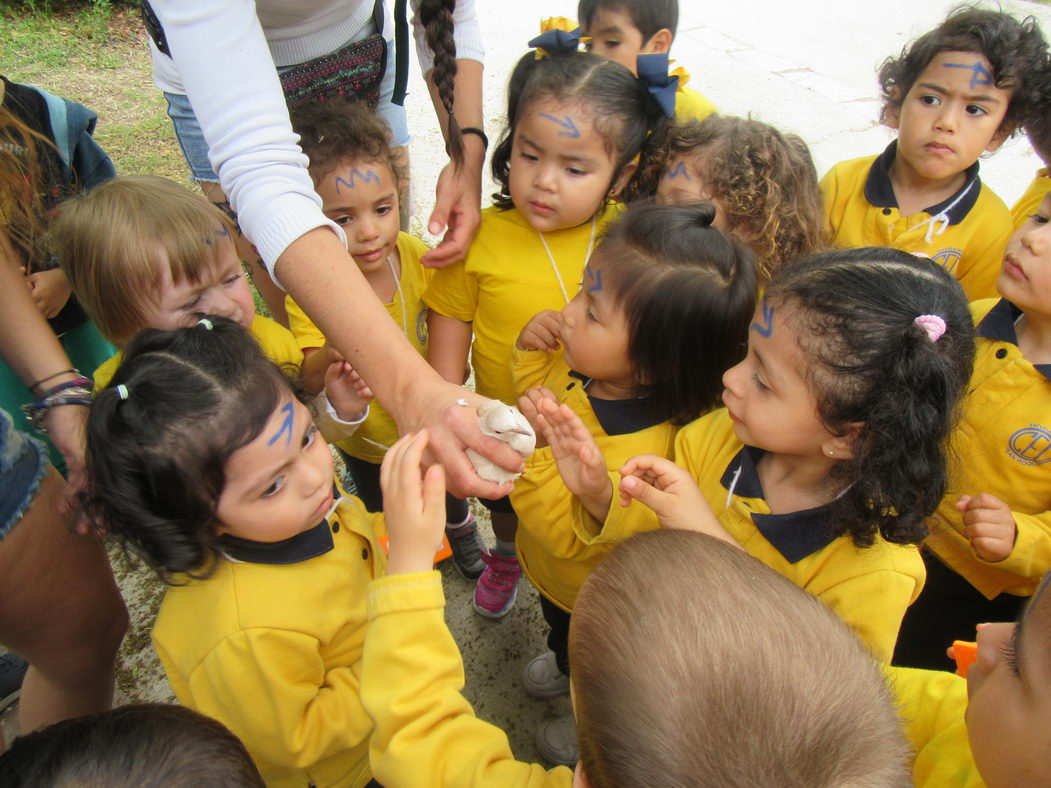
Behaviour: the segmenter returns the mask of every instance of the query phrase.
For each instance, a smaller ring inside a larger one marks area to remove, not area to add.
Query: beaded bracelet
[[[92,382],[84,377],[61,384],[53,389],[46,391],[41,397],[30,403],[20,406],[27,420],[39,431],[46,434],[48,431],[43,421],[48,411],[54,407],[69,405],[91,406],[92,400]]]

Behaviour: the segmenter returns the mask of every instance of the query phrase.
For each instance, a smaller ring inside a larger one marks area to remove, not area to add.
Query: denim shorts
[[[200,182],[219,182],[219,178],[213,169],[208,157],[208,146],[187,96],[164,92],[168,107],[168,114],[172,121],[176,135],[194,180]],[[404,107],[390,103],[393,93],[395,76],[392,57],[388,57],[388,65],[381,84],[377,113],[391,129],[392,145],[396,147],[407,146],[410,140],[406,115]],[[387,41],[388,53],[393,50],[393,42]],[[295,66],[278,68],[279,73]]]
[[[15,429],[10,414],[0,409],[0,539],[4,538],[21,519],[31,504],[49,468],[47,449],[42,442]]]

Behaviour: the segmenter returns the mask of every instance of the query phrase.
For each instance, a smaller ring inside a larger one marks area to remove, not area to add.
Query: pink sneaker
[[[473,600],[473,607],[478,614],[490,618],[499,618],[507,614],[514,604],[517,593],[517,584],[522,574],[522,570],[517,557],[500,555],[494,551],[483,551],[480,556],[486,567],[477,582]]]

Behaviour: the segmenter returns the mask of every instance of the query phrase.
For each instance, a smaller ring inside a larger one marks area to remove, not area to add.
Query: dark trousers
[[[549,649],[555,654],[557,667],[566,676],[570,674],[568,648],[568,640],[571,614],[556,605],[539,593],[539,598],[542,614],[549,628],[547,643]]]
[[[921,550],[927,570],[926,584],[918,599],[907,609],[898,638],[892,664],[918,668],[955,670],[955,663],[946,656],[946,650],[954,640],[974,641],[977,623],[1015,621],[1026,598],[1008,594],[1001,594],[992,600],[987,599],[961,576],[945,565],[928,550]]]
[[[353,457],[337,447],[356,488],[356,494],[361,500],[369,512],[379,512],[383,510],[383,499],[380,481],[380,465]],[[467,501],[446,493],[446,523],[462,524],[469,516],[469,507]]]

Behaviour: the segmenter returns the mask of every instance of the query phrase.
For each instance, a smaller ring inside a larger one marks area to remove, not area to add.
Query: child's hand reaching
[[[978,558],[988,562],[998,562],[1008,557],[1013,549],[1017,534],[1017,526],[1010,509],[1006,503],[988,493],[983,493],[973,497],[965,495],[960,497],[954,507],[963,513],[964,532]]]
[[[360,421],[374,396],[369,387],[348,362],[340,360],[331,363],[325,371],[324,384],[324,391],[340,419],[347,422]]]
[[[26,275],[26,282],[32,297],[42,315],[47,319],[56,317],[68,301],[72,292],[69,282],[64,272],[58,268]]]
[[[533,317],[522,330],[517,340],[517,347],[522,350],[539,350],[550,352],[559,349],[562,324],[562,316],[560,312],[549,310],[544,310]]]
[[[612,484],[609,478],[604,459],[594,439],[578,416],[566,405],[559,405],[553,396],[538,400],[537,423],[550,446],[560,474],[567,488],[598,521],[605,521],[613,494]]]
[[[620,502],[622,506],[628,506],[632,499],[638,500],[656,513],[662,527],[698,531],[737,544],[718,521],[690,473],[670,460],[651,454],[634,457],[621,467]]]
[[[526,419],[536,434],[536,448],[541,448],[548,445],[546,437],[541,430],[538,417],[540,412],[540,403],[544,400],[549,400],[557,405],[557,399],[553,391],[545,387],[541,386],[529,388],[518,401],[518,409]]]
[[[429,436],[425,429],[402,437],[387,451],[381,466],[380,478],[384,502],[384,514],[389,537],[388,574],[424,572],[432,569],[436,550],[442,543],[445,524],[445,481],[443,467],[436,464],[429,467],[421,478],[420,465]]]

